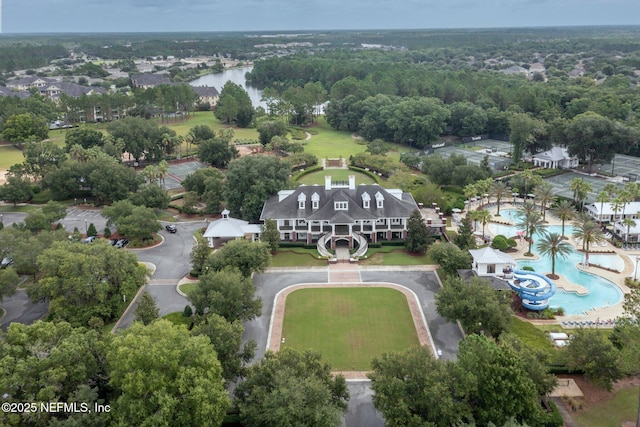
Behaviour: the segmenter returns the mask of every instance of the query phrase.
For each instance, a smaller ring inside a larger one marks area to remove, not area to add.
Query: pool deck
[[[580,264],[576,265],[579,269],[607,279],[619,287],[625,295],[631,291],[624,283],[625,277],[633,276],[635,268],[633,260],[640,255],[640,251],[627,251],[617,248],[609,242],[606,246],[600,246],[594,251],[589,253],[616,252],[624,262],[624,270],[618,273],[595,266],[584,267]],[[607,322],[623,315],[623,301],[613,305],[592,310],[582,315],[565,315],[552,320],[530,320],[536,324],[558,324],[562,322],[582,322],[589,321],[606,323],[598,327],[612,327],[613,323]],[[578,284],[570,282],[558,274],[560,278],[554,281],[558,287],[568,291],[574,291],[578,293],[586,293],[585,288]],[[528,242],[518,240],[517,252],[509,252],[516,260],[539,258],[524,255],[528,248]],[[547,211],[546,219],[547,225],[562,225],[562,221]],[[517,208],[518,206],[511,203],[501,203],[500,210]],[[577,249],[582,249],[581,245],[577,244],[573,238],[568,236],[567,242],[571,244]],[[497,212],[497,206],[486,208],[495,216]],[[509,223],[503,217],[497,217],[500,223]],[[478,203],[472,203],[471,209],[477,209]],[[450,228],[457,232],[457,225]],[[571,221],[564,224],[570,225]],[[488,226],[484,229],[488,232]]]

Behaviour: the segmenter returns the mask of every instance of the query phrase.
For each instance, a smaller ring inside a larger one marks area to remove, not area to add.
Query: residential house
[[[215,87],[209,86],[192,86],[193,91],[198,95],[200,105],[201,104],[208,104],[212,107],[216,105],[218,101],[219,97],[219,92]]]
[[[27,97],[31,96],[31,93],[27,91],[23,90],[13,90],[9,88],[1,86],[0,87],[0,96],[16,96],[21,99],[27,98]]]
[[[579,160],[577,156],[570,156],[568,152],[567,148],[559,147],[555,146],[549,150],[532,155],[532,160],[535,166],[540,166],[545,168],[562,169],[567,169],[577,167],[579,163]]]
[[[302,185],[293,190],[283,190],[265,202],[260,220],[276,220],[282,241],[299,242],[311,244],[320,240],[330,245],[331,249],[335,249],[337,241],[346,241],[350,248],[354,248],[354,241],[359,241],[363,238],[370,242],[377,242],[383,240],[406,239],[409,215],[419,208],[411,194],[398,189],[386,189],[376,184],[355,186],[355,176],[350,175],[347,183],[333,183],[330,176],[325,176],[325,186],[314,185],[312,186]]]
[[[137,74],[131,75],[132,88],[141,88],[146,89],[155,87],[164,84],[173,84],[170,79],[168,75],[162,74],[157,74],[146,73],[142,74]]]
[[[36,76],[27,76],[22,78],[11,80],[6,83],[6,86],[11,89],[18,91],[27,91],[32,88],[36,88],[39,90],[53,83],[61,82],[61,78],[40,77]]]

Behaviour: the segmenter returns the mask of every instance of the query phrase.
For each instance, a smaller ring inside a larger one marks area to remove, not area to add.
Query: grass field
[[[606,401],[588,408],[584,412],[574,415],[574,418],[581,427],[620,427],[624,421],[635,421],[638,409],[638,388],[634,386],[635,387],[622,389],[615,392],[612,398]],[[636,424],[632,422],[631,425]]]
[[[21,151],[11,145],[6,146],[0,146],[0,169],[8,169],[12,166],[16,164],[20,163],[25,159]]]
[[[426,254],[424,255],[418,255],[410,254],[407,250],[391,246],[384,246],[381,248],[371,248],[366,252],[367,259],[361,259],[358,263],[365,265],[431,265],[436,263]]]
[[[181,285],[180,285],[179,289],[184,293],[187,295],[191,295],[189,294],[194,291],[198,285],[197,283],[185,283]]]
[[[183,325],[187,328],[191,323],[192,319],[189,317],[185,317],[182,312],[172,312],[162,317],[172,322],[173,324],[178,325]]]
[[[318,259],[318,253],[316,249],[292,248],[280,248],[271,258],[270,267],[288,267],[311,266],[326,266],[328,262],[324,259]]]
[[[405,296],[396,290],[385,288],[323,288],[319,289],[303,289],[292,292],[287,298],[283,329],[284,346],[301,351],[312,349],[318,351],[334,370],[369,370],[371,359],[389,351],[401,351],[419,343]]]
[[[349,175],[355,175],[356,179],[356,185],[365,184],[373,184],[375,183],[374,179],[362,173],[345,169],[329,169],[325,170],[322,170],[310,173],[301,177],[297,182],[301,184],[311,185],[315,184],[324,185],[325,181],[324,180],[326,175],[330,175],[333,182],[339,181],[348,182]]]

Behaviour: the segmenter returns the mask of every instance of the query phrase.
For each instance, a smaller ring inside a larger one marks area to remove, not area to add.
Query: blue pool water
[[[592,309],[609,306],[620,302],[623,297],[622,291],[610,281],[598,276],[577,269],[576,265],[584,261],[584,254],[573,250],[570,255],[564,259],[560,257],[556,257],[556,271],[569,281],[582,286],[588,293],[584,295],[579,295],[573,292],[566,292],[560,288],[550,300],[551,307],[562,307],[566,314],[582,314]],[[616,254],[590,254],[589,259],[590,263],[622,271],[625,262]],[[551,257],[542,257],[538,260],[523,260],[517,261],[518,267],[531,266],[537,273],[551,273]],[[513,226],[507,226],[499,224],[489,224],[488,228],[494,235],[501,234],[512,238],[518,230]],[[561,233],[561,226],[549,226],[546,231]],[[570,237],[574,229],[570,226],[565,226],[565,235]],[[542,236],[535,235],[532,250],[535,254],[539,255],[534,243]]]

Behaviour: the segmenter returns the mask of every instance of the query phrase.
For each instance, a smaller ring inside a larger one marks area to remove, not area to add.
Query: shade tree
[[[294,425],[324,427],[331,427],[340,424],[340,417],[347,407],[349,395],[344,377],[340,375],[332,375],[330,366],[322,360],[320,354],[310,351],[300,353],[291,349],[285,348],[276,353],[267,352],[262,360],[249,368],[245,380],[234,389],[235,402],[243,422],[255,426]]]
[[[183,425],[203,425],[220,426],[230,402],[223,386],[221,365],[207,337],[190,335],[186,329],[162,318],[146,326],[137,322],[114,337],[106,355],[110,376],[109,384],[115,396],[111,401],[111,420],[120,425],[151,425],[160,426]]]

